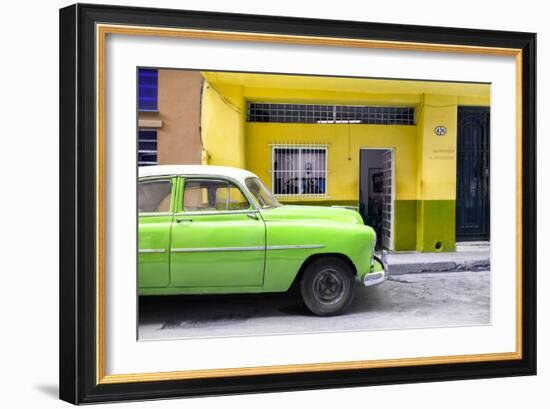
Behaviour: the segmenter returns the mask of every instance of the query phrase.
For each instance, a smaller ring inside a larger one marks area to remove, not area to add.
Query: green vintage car
[[[342,313],[352,302],[356,281],[368,287],[383,282],[387,276],[383,263],[373,255],[376,238],[374,230],[364,224],[360,215],[354,210],[330,207],[281,205],[255,174],[245,170],[227,167],[193,165],[171,166],[140,166],[138,183],[139,249],[138,277],[140,295],[211,294],[285,292],[294,284],[299,287],[305,305],[316,315],[336,315]]]

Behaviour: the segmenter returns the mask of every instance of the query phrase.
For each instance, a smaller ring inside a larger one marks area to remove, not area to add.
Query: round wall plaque
[[[436,126],[434,129],[435,134],[438,136],[443,136],[447,133],[447,129],[446,127],[441,125],[442,126]]]

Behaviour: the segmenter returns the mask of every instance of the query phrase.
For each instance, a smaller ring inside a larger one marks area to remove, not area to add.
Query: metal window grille
[[[138,107],[139,111],[158,111],[158,71],[155,69],[142,69],[138,69]]]
[[[154,129],[140,129],[138,137],[138,166],[142,166],[157,165],[157,131]]]
[[[281,196],[318,197],[327,195],[327,156],[328,152],[326,144],[286,144],[273,146],[272,157],[272,182],[274,195]]]
[[[366,124],[397,125],[415,125],[415,108],[409,107],[368,106],[356,105],[324,105],[302,104],[267,103],[248,103],[247,118],[248,122],[297,123],[313,123],[326,124],[343,123]]]

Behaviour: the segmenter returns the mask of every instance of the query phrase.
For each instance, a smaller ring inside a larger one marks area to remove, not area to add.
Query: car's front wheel
[[[302,277],[300,285],[301,293],[303,300],[308,309],[316,315],[325,316],[331,316],[341,314],[350,306],[353,299],[354,291],[354,274],[352,268],[343,260],[333,257],[326,257],[315,260],[307,266]]]

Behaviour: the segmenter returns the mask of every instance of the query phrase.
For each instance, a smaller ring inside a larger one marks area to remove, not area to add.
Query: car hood
[[[282,205],[277,207],[262,210],[262,215],[265,221],[288,220],[309,220],[313,221],[320,220],[325,220],[335,222],[358,224],[363,224],[362,218],[358,212],[354,210],[342,208],[320,206],[298,205]]]

